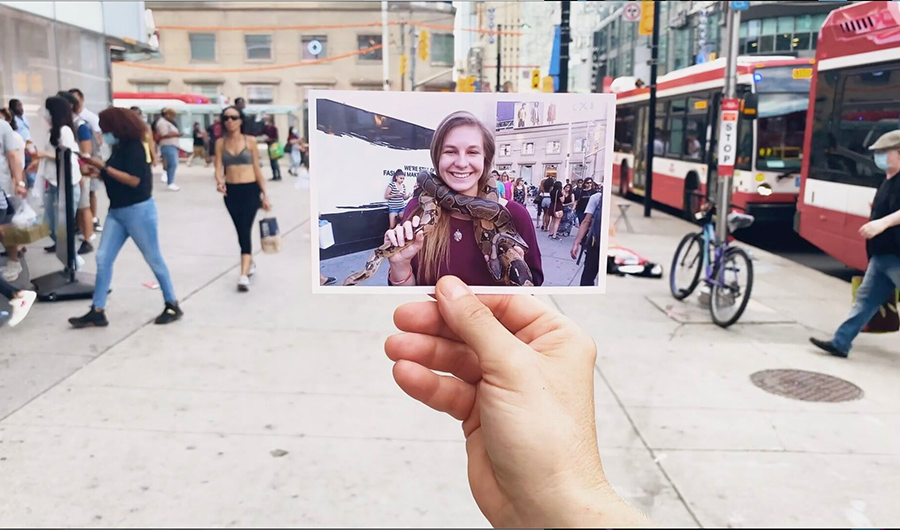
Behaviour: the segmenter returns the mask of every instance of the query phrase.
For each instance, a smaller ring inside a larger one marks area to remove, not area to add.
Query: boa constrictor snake
[[[516,231],[508,209],[500,204],[495,179],[490,179],[482,190],[484,197],[470,197],[454,192],[434,174],[423,171],[418,174],[417,182],[422,191],[419,197],[422,213],[419,226],[414,229],[414,236],[421,232],[427,237],[434,228],[443,209],[454,211],[472,218],[476,240],[487,259],[487,266],[494,280],[510,286],[533,286],[533,280],[530,269],[522,257],[529,247]],[[348,276],[343,282],[344,286],[357,285],[373,276],[383,261],[408,247],[412,242],[399,246],[387,242],[374,251],[367,261],[364,269]]]

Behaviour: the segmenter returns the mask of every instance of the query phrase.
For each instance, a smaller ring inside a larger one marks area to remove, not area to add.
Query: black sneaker
[[[52,245],[44,248],[45,252],[50,253],[55,253],[57,249],[56,243]]]
[[[166,303],[164,311],[154,320],[155,324],[160,325],[167,324],[178,320],[183,316],[183,312],[177,303]]]
[[[844,352],[837,348],[832,341],[824,341],[814,338],[809,339],[812,344],[834,356],[843,358],[847,358],[850,352]]]
[[[104,311],[98,311],[92,306],[89,312],[85,315],[81,317],[73,317],[68,320],[71,325],[77,329],[89,327],[105,327],[109,324]]]
[[[94,251],[94,248],[91,243],[85,240],[81,244],[79,249],[76,254],[82,255],[87,254]]]

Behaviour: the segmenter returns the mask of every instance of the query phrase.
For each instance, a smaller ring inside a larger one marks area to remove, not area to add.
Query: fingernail
[[[471,292],[467,285],[457,278],[453,277],[448,277],[442,282],[441,289],[442,294],[449,300],[455,300],[471,294]]]

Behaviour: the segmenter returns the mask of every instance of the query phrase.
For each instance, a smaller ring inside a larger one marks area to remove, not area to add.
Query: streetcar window
[[[633,151],[634,143],[635,115],[634,115],[635,109],[625,107],[617,109],[616,117],[615,138],[615,149],[620,151],[629,153]]]
[[[685,137],[685,121],[684,117],[678,116],[671,116],[669,122],[669,141],[667,147],[668,154],[678,157],[683,153]]]

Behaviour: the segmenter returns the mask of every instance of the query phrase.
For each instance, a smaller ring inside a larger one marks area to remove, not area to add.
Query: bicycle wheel
[[[712,286],[710,298],[710,311],[712,319],[719,327],[727,328],[738,320],[746,308],[750,298],[753,284],[753,268],[751,258],[740,248],[733,247],[726,250],[721,262],[716,268],[713,276],[715,280]]]
[[[670,272],[670,291],[675,299],[681,300],[689,296],[696,288],[699,282],[702,264],[703,239],[699,233],[690,233],[683,238],[677,247]]]

